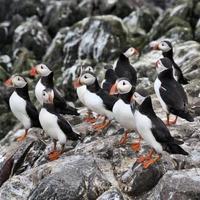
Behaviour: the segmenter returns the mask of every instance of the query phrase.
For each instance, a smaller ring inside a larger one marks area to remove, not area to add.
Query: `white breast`
[[[127,104],[122,101],[124,100],[119,99],[114,105],[113,109],[113,113],[116,120],[122,127],[127,129],[134,130],[136,129],[135,119],[131,110],[130,104]]]
[[[85,91],[84,96],[85,105],[91,110],[101,115],[106,115],[109,119],[113,119],[113,113],[110,111],[106,109],[105,108],[103,102],[103,101],[99,96],[94,93],[93,93],[86,89],[86,93]]]
[[[135,114],[135,118],[137,130],[142,137],[148,145],[149,145],[157,151],[155,152],[162,153],[163,149],[160,143],[158,143],[153,135],[151,130],[152,126],[151,120],[146,116],[142,114],[138,111],[136,109]]]
[[[159,89],[160,89],[161,85],[161,81],[157,78],[154,83],[154,89],[156,94],[163,109],[166,113],[168,113],[168,109],[167,106],[161,97]]]
[[[81,102],[81,103],[85,105],[84,96],[85,91],[86,93],[86,87],[87,86],[83,85],[81,86],[76,89],[78,97]]]
[[[31,121],[26,111],[26,101],[21,97],[14,91],[10,97],[9,102],[9,103],[11,110],[17,119],[22,123],[25,128],[25,129],[29,129],[31,126]]]
[[[44,130],[50,137],[59,141],[61,145],[66,143],[66,137],[64,133],[60,128],[57,123],[57,116],[49,112],[44,108],[42,108],[39,114],[39,118],[41,125]]]
[[[46,90],[46,88],[41,82],[41,78],[36,85],[35,90],[35,95],[37,99],[41,105],[43,104],[42,93],[45,88]]]

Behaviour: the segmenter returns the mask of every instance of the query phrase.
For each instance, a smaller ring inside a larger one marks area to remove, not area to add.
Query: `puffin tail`
[[[178,144],[173,143],[169,143],[166,145],[166,149],[165,149],[168,153],[172,154],[176,154],[189,155],[186,151],[181,148]]]
[[[180,77],[178,82],[181,84],[185,85],[189,83],[189,81],[183,76],[181,77]]]
[[[194,119],[188,111],[187,113],[183,113],[183,118],[190,122],[193,122],[194,120]]]

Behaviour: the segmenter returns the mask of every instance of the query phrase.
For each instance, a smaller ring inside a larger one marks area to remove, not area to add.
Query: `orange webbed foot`
[[[140,142],[136,142],[138,143],[132,143],[131,145],[131,149],[136,152],[140,151],[141,147]]]
[[[143,166],[145,170],[146,169],[160,159],[160,156],[159,156],[155,158],[152,158],[143,162]]]
[[[53,151],[48,154],[48,159],[51,161],[56,160],[60,157],[61,153],[55,150]]]
[[[126,131],[120,140],[119,143],[121,145],[122,145],[127,143],[128,137],[128,133]]]
[[[19,142],[24,141],[26,139],[27,135],[27,133],[24,133],[23,135],[16,138],[16,141]]]

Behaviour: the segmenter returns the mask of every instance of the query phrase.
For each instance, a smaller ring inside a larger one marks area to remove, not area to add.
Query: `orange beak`
[[[111,95],[118,94],[117,86],[116,82],[111,88],[109,94]]]
[[[159,63],[159,60],[158,60],[155,65],[154,67],[157,68]]]
[[[36,67],[32,67],[30,71],[29,70],[29,75],[35,77],[38,73]]]
[[[49,103],[53,103],[53,99],[51,95],[49,95],[49,99],[48,97]]]
[[[153,47],[152,45],[152,50],[160,50],[159,47],[159,43],[155,44]]]
[[[7,79],[5,82],[4,80],[4,85],[8,87],[12,87],[13,85],[12,79],[11,78]]]
[[[78,77],[77,79],[73,81],[73,84],[74,88],[77,88],[81,86],[80,79]]]
[[[140,54],[139,49],[135,48],[135,50],[134,54],[139,56]]]

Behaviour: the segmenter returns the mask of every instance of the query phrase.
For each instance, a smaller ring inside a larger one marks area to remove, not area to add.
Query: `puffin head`
[[[138,103],[136,104],[141,105],[145,99],[145,97],[141,95],[137,92],[134,92],[134,93],[131,99],[132,101]]]
[[[171,42],[167,41],[163,40],[165,41],[159,41],[161,42],[155,41],[154,41],[150,43],[150,47],[155,50],[161,50],[163,52],[170,52],[168,51],[172,50],[172,46]]]
[[[74,86],[74,88],[77,88],[83,85],[84,85],[88,86],[93,84],[95,82],[96,78],[96,77],[94,73],[89,71],[86,71],[82,73],[82,75],[73,82]]]
[[[127,49],[124,53],[125,56],[129,58],[135,56],[139,56],[139,52],[136,48],[132,47],[131,47]]]
[[[172,68],[173,64],[172,64],[171,60],[166,57],[165,57],[163,58],[162,58],[156,62],[156,69],[158,74],[165,70]]]
[[[42,76],[48,76],[52,71],[44,64],[40,64],[36,65],[34,68],[33,66],[29,72],[30,75],[32,76],[36,76],[38,74]]]
[[[27,82],[25,78],[19,75],[15,75],[13,76],[4,82],[5,85],[9,87],[22,88],[26,86],[27,84]]]
[[[46,89],[44,89],[42,93],[43,103],[49,104],[53,104],[54,96],[54,91],[52,89],[48,88]]]
[[[87,66],[84,71],[85,72],[90,72],[94,73],[94,70],[92,66]]]
[[[111,87],[110,94],[110,95],[117,94],[125,94],[131,91],[132,87],[133,87],[130,82],[127,78],[120,78],[116,80],[115,84]]]

